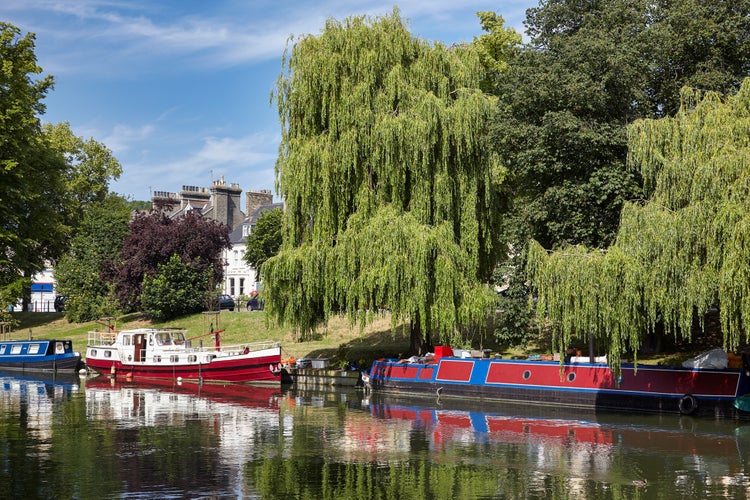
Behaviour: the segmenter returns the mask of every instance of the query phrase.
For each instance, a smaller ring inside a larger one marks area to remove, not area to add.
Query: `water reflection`
[[[99,377],[86,383],[86,415],[89,421],[113,425],[114,429],[105,439],[112,443],[111,456],[118,480],[127,492],[137,492],[138,496],[211,497],[234,491],[239,497],[244,489],[242,469],[246,462],[258,459],[256,454],[266,441],[278,435],[280,390],[235,384],[210,384],[178,383],[167,381],[150,383],[115,382],[105,377]]]
[[[0,375],[0,498],[363,498],[667,498],[748,498],[750,491],[750,428],[746,423],[670,416],[631,416],[580,414],[520,405],[468,406],[459,402],[375,396],[369,399],[356,389],[331,391],[285,390],[232,385],[114,383],[104,376],[93,380],[46,380]]]

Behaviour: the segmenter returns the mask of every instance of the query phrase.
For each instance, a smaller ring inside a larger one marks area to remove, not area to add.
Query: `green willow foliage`
[[[649,198],[646,203],[627,203],[623,209],[620,228],[615,243],[606,252],[575,247],[549,254],[536,243],[529,247],[529,277],[538,291],[537,313],[541,320],[546,315],[557,328],[556,340],[561,349],[575,337],[592,335],[609,344],[609,362],[614,367],[618,366],[623,352],[630,347],[636,355],[643,336],[662,320],[666,332],[689,340],[694,316],[702,317],[711,306],[719,305],[725,348],[733,351],[747,337],[747,323],[750,316],[750,142],[750,80],[745,80],[737,94],[725,99],[717,93],[702,93],[688,89],[683,90],[681,111],[674,117],[637,121],[628,128],[630,166],[641,170]]]
[[[264,264],[266,311],[284,323],[293,324],[308,333],[332,314],[348,313],[352,321],[366,323],[373,308],[386,307],[393,313],[394,322],[407,317],[424,332],[453,336],[458,326],[481,320],[495,297],[481,282],[490,275],[499,246],[494,240],[495,214],[490,205],[504,172],[484,141],[484,132],[494,110],[494,100],[478,89],[485,70],[474,45],[447,47],[412,37],[396,11],[380,18],[352,17],[341,23],[329,19],[321,35],[299,38],[285,57],[275,95],[282,127],[282,139],[276,168],[277,188],[285,200],[284,242],[279,254]]]

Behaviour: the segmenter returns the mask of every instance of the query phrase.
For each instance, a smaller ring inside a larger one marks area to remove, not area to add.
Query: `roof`
[[[247,240],[245,235],[250,233],[243,229],[247,226],[253,227],[256,225],[257,221],[263,213],[279,208],[283,208],[283,203],[279,202],[260,206],[251,214],[243,220],[241,224],[231,232],[229,236],[231,244],[238,244],[243,243]]]

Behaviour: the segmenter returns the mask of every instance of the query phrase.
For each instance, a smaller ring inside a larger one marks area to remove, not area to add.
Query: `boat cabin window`
[[[22,345],[20,344],[16,344],[12,346],[11,350],[11,354],[19,354],[21,353]]]
[[[6,352],[7,345],[6,344],[2,344],[1,346],[0,344],[0,354],[5,354]]]
[[[121,341],[123,346],[128,346],[132,345],[132,335],[123,335]]]
[[[28,352],[28,354],[37,354],[39,353],[40,345],[41,344],[35,343],[34,344],[30,344]]]
[[[183,332],[173,332],[172,335],[172,339],[175,345],[181,345],[185,343],[185,336]]]
[[[172,344],[172,340],[169,332],[157,332],[155,335],[157,345],[170,345]]]

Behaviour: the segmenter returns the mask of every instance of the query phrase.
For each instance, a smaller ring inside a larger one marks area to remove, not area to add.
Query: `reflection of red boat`
[[[750,392],[750,369],[710,369],[645,366],[621,365],[621,375],[617,379],[606,363],[565,363],[538,361],[447,357],[443,356],[432,363],[416,363],[397,360],[380,360],[375,362],[365,381],[375,391],[501,401],[525,402],[556,406],[586,407],[595,409],[692,414],[709,414],[715,416],[738,416],[743,413],[732,406],[736,399]]]
[[[113,389],[118,390],[124,388],[160,390],[158,391],[204,397],[216,402],[240,405],[250,407],[274,409],[278,410],[281,393],[280,388],[274,387],[227,383],[223,384],[216,383],[202,384],[198,382],[169,380],[165,379],[155,379],[134,381],[118,380],[103,376],[98,376],[86,380],[86,388],[103,389]]]
[[[711,455],[723,457],[736,456],[741,445],[748,446],[750,435],[743,435],[744,431],[750,428],[714,427],[703,431],[685,430],[678,427],[654,426],[652,420],[641,423],[609,422],[602,423],[575,419],[522,416],[476,411],[446,410],[394,404],[370,404],[371,412],[377,418],[411,421],[415,427],[429,431],[433,444],[438,445],[456,441],[519,443],[533,443],[565,447],[578,446],[611,448],[615,446],[647,451],[673,453],[677,455]]]
[[[264,383],[276,385],[281,384],[281,348],[279,342],[266,342],[229,346],[221,345],[219,341],[220,332],[211,332],[216,342],[211,347],[193,346],[183,330],[175,329],[143,329],[115,332],[91,332],[86,353],[86,365],[100,374],[111,374],[128,379],[139,378],[204,381]]]

